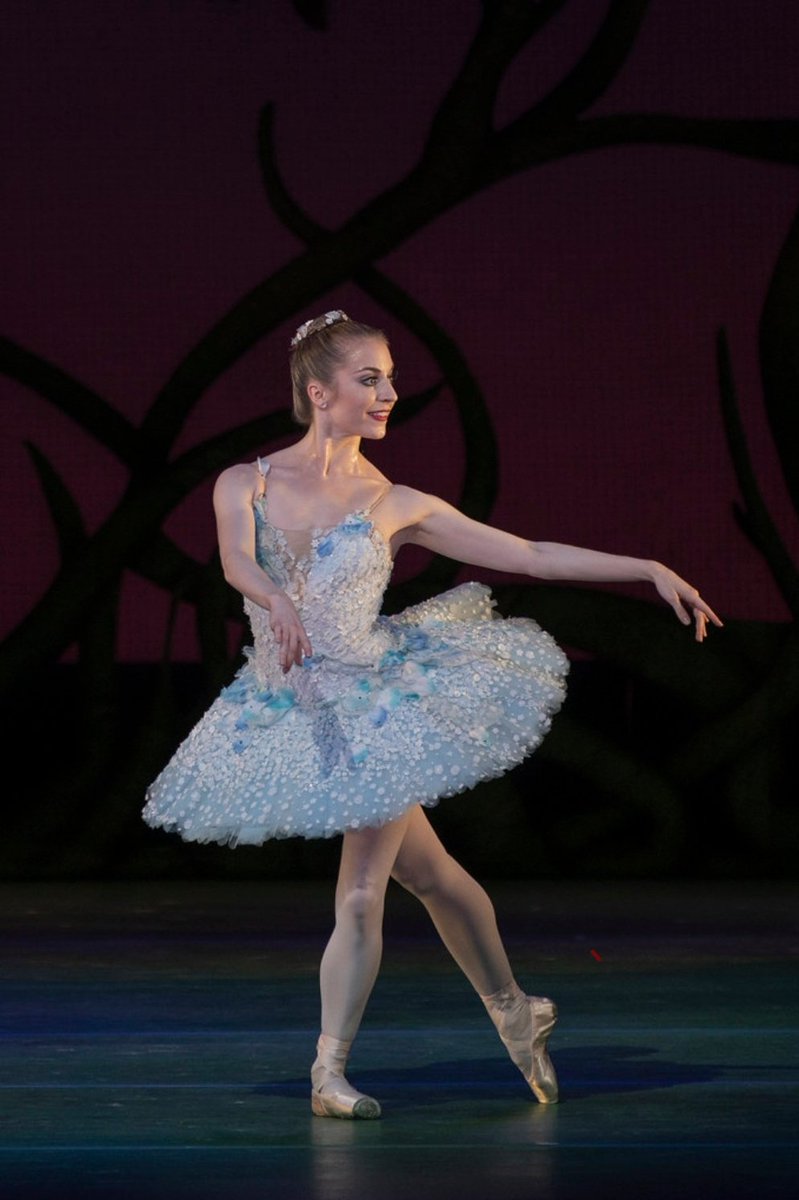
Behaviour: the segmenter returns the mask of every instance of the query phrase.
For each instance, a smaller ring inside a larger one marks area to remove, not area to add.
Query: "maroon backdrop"
[[[301,250],[264,199],[255,150],[259,110],[273,101],[279,162],[290,190],[316,220],[333,227],[408,171],[421,151],[432,114],[463,60],[481,13],[477,0],[409,0],[396,6],[349,0],[329,4],[329,28],[311,29],[287,0],[265,3],[175,3],[38,0],[4,9],[0,69],[5,174],[0,331],[72,374],[137,422],[178,361],[240,296]],[[765,495],[789,546],[799,552],[799,535],[764,418],[757,365],[757,321],[771,271],[799,199],[795,169],[707,150],[627,146],[587,154],[521,173],[451,210],[394,250],[380,263],[458,342],[486,395],[499,444],[500,490],[491,521],[529,536],[659,557],[696,582],[727,617],[778,621],[788,615],[771,577],[732,519],[735,483],[720,423],[714,357],[716,329],[728,328],[747,431]],[[793,0],[654,0],[630,58],[593,114],[640,111],[715,117],[799,117],[799,10]],[[93,529],[116,504],[128,473],[37,395],[0,378],[3,412],[1,633],[11,630],[46,589],[58,565],[56,540],[24,442],[39,446],[62,473]],[[232,423],[287,404],[286,345],[303,312],[231,368],[202,399],[184,433],[181,449]],[[464,472],[460,428],[446,393],[421,417],[395,429],[374,456],[388,474],[456,501]],[[586,47],[608,7],[595,0],[574,0],[518,58],[500,96],[496,120],[507,121],[558,80]],[[148,660],[161,654],[168,599],[133,576],[125,585],[118,655],[124,661]],[[170,519],[168,531],[192,553],[207,558],[215,544],[208,488],[201,489]],[[431,383],[431,365],[402,329],[388,328],[405,391]],[[351,285],[321,298],[316,310],[336,305],[383,325],[384,315]],[[179,629],[178,658],[195,656],[193,624],[187,612]]]

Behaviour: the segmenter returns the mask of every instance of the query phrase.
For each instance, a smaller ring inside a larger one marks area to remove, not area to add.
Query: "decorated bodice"
[[[255,524],[255,554],[257,562],[277,586],[284,590],[294,603],[310,639],[315,659],[334,660],[341,664],[364,665],[378,661],[387,648],[387,636],[378,623],[383,597],[393,566],[389,545],[370,519],[370,514],[388,491],[390,484],[371,505],[353,512],[334,526],[302,530],[284,530],[270,523],[267,490],[253,501]],[[245,599],[245,609],[253,631],[255,667],[263,680],[275,685],[280,675],[268,611]]]

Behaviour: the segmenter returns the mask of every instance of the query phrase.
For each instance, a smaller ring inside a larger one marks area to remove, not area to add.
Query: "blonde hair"
[[[302,426],[310,426],[313,418],[313,406],[307,394],[308,384],[314,379],[329,387],[337,369],[344,364],[349,345],[356,340],[367,338],[379,338],[388,344],[384,331],[351,319],[342,310],[334,310],[307,321],[299,327],[291,341],[290,362],[294,420]]]

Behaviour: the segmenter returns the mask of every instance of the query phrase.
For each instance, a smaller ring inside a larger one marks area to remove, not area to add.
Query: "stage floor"
[[[142,1197],[298,1200],[531,1200],[778,1197],[796,1196],[799,1177],[799,889],[790,883],[488,883],[520,983],[559,1002],[560,1021],[550,1047],[561,1081],[562,1103],[548,1108],[537,1105],[499,1042],[481,1004],[446,954],[419,906],[391,886],[383,967],[349,1066],[352,1081],[383,1102],[382,1121],[348,1122],[312,1118],[307,1074],[318,1029],[317,963],[330,927],[332,883],[174,883],[0,884],[2,951],[0,1118],[0,1198],[101,1200]]]

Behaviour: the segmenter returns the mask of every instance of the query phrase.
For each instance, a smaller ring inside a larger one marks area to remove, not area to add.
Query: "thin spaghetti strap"
[[[379,494],[368,506],[361,510],[363,515],[369,515],[376,508],[392,489],[393,485],[389,482],[384,489]]]
[[[261,488],[258,498],[261,499],[265,497],[266,491],[266,478],[271,468],[271,463],[267,460],[257,456],[256,463],[261,482]]]

